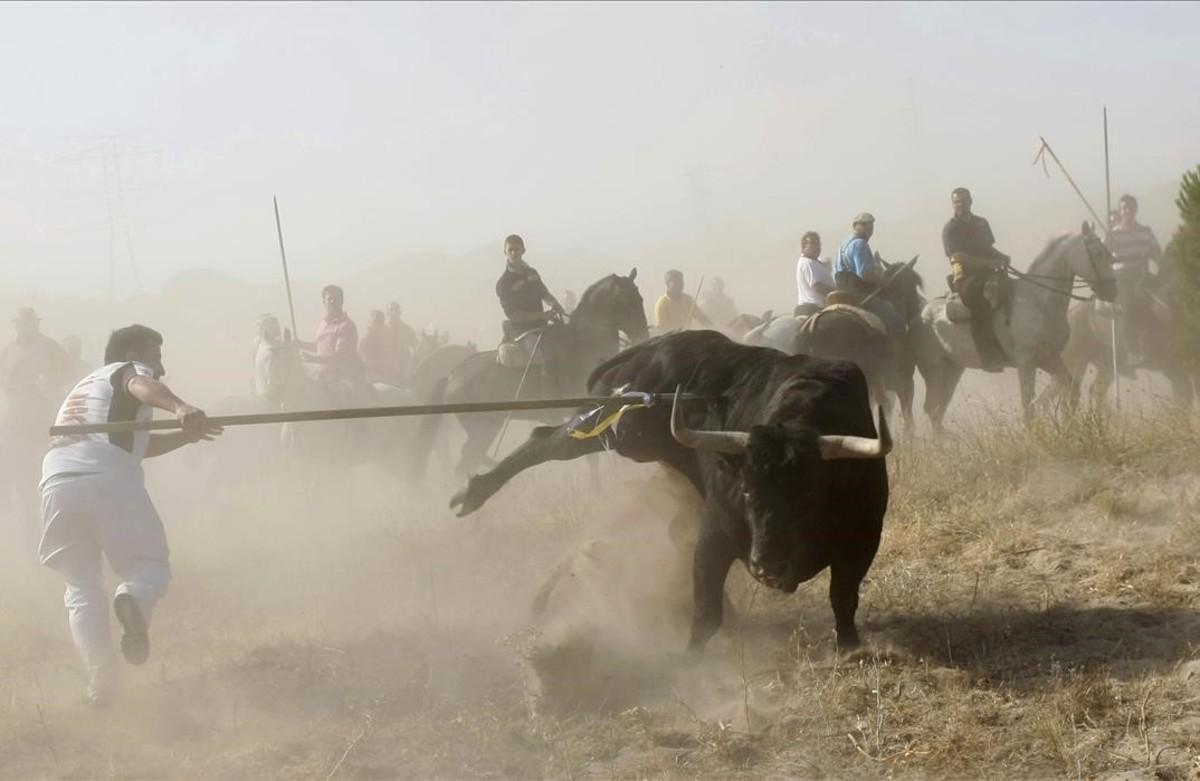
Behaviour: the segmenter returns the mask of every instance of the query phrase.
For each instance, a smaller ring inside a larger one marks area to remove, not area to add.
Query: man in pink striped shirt
[[[344,310],[344,292],[338,285],[328,285],[322,291],[322,299],[326,316],[320,321],[314,342],[300,344],[304,351],[300,354],[305,363],[317,365],[317,377],[351,385],[361,385],[364,380],[363,366],[358,351],[358,334],[356,326]]]
[[[1152,333],[1153,324],[1150,312],[1148,287],[1155,281],[1150,268],[1151,261],[1162,265],[1163,254],[1158,241],[1151,229],[1137,221],[1138,203],[1134,196],[1125,193],[1119,200],[1119,219],[1109,232],[1107,244],[1114,257],[1113,269],[1118,283],[1118,323],[1117,356],[1118,370],[1127,377],[1134,377],[1136,367],[1141,364],[1146,340],[1158,336]]]

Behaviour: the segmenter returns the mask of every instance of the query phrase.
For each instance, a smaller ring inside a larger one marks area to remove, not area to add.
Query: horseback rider
[[[256,398],[276,405],[281,399],[282,390],[272,373],[270,364],[274,357],[274,351],[290,346],[291,332],[285,333],[278,319],[271,314],[263,314],[256,319],[256,336],[254,346],[254,391]]]
[[[541,374],[548,392],[554,390],[558,384],[554,368],[562,362],[561,334],[553,333],[558,329],[546,327],[561,322],[566,313],[564,308],[548,289],[537,271],[524,260],[525,244],[521,236],[512,233],[504,241],[505,269],[495,286],[506,319],[503,323],[503,340],[499,352],[499,359],[502,365],[516,368],[518,364],[528,365],[541,363]],[[538,332],[536,339],[530,342],[519,338],[531,332]],[[548,312],[543,307],[544,303],[551,308]],[[528,345],[524,351],[519,348]]]
[[[722,277],[713,277],[710,290],[703,300],[703,312],[718,329],[725,331],[739,315],[735,301],[726,292],[725,283]]]
[[[40,318],[31,307],[20,308],[13,322],[17,338],[0,352],[0,377],[11,414],[28,415],[35,409],[46,411],[46,418],[53,415],[53,401],[69,384],[72,361],[60,344],[40,331]],[[45,421],[39,419],[35,425],[40,429]]]
[[[814,231],[807,231],[801,239],[801,256],[797,262],[796,275],[798,294],[798,303],[793,313],[796,317],[813,315],[823,307],[827,295],[836,288],[833,273],[828,264],[820,260],[821,242],[819,234]]]
[[[364,367],[358,352],[358,332],[356,326],[344,309],[344,291],[338,285],[328,285],[321,291],[325,317],[320,321],[314,342],[300,342],[301,356],[304,363],[316,366],[315,378],[324,382],[337,397],[354,397],[361,395],[366,386]]]
[[[1118,305],[1122,315],[1118,321],[1117,359],[1118,369],[1127,376],[1132,375],[1135,367],[1141,363],[1142,340],[1149,337],[1149,290],[1157,282],[1156,275],[1150,274],[1149,263],[1153,261],[1161,267],[1163,263],[1163,253],[1158,241],[1150,228],[1137,222],[1138,202],[1134,196],[1125,193],[1119,200],[1118,219],[1109,232],[1107,244],[1114,257],[1113,269],[1118,282]]]
[[[565,314],[564,308],[549,291],[537,271],[524,260],[525,244],[520,235],[512,234],[504,240],[506,267],[496,284],[496,292],[506,318],[503,327],[505,342],[511,342],[518,336],[530,330],[546,326],[551,320],[559,318]],[[543,303],[550,306],[550,312],[543,310]]]
[[[987,220],[972,213],[972,198],[968,188],[960,187],[952,190],[951,199],[954,215],[943,228],[942,235],[944,250],[951,263],[951,289],[958,294],[971,313],[970,326],[983,369],[990,372],[1002,371],[1006,358],[995,333],[992,320],[992,306],[985,295],[987,283],[994,271],[1007,265],[1010,261],[1009,257],[994,248],[995,240]]]
[[[851,300],[847,303],[853,303],[875,314],[883,321],[890,336],[898,337],[905,333],[906,325],[903,319],[889,303],[878,295],[873,295],[885,281],[881,259],[870,249],[869,240],[873,236],[875,218],[869,213],[863,212],[856,216],[852,224],[853,234],[840,246],[838,259],[834,268],[834,278],[837,291],[846,294]]]
[[[402,368],[405,364],[401,360],[392,338],[392,333],[387,326],[384,311],[376,309],[369,311],[367,329],[359,344],[359,353],[368,381],[374,383],[384,383],[398,387],[402,381]]]
[[[390,358],[395,367],[395,372],[400,380],[404,379],[412,366],[418,343],[418,338],[414,329],[403,321],[400,303],[391,300],[386,307],[385,323],[388,335],[389,350],[393,353]]]
[[[4,413],[0,426],[5,446],[0,453],[0,507],[15,499],[20,515],[28,518],[35,514],[37,502],[32,490],[39,457],[44,449],[45,428],[55,415],[55,405],[73,380],[71,360],[58,342],[40,330],[40,319],[32,308],[26,307],[19,310],[14,320],[15,340],[0,351],[0,389],[4,397]],[[26,532],[32,527],[22,527]]]
[[[663,331],[674,330],[685,330],[689,328],[693,319],[710,328],[715,327],[712,321],[698,306],[693,297],[684,292],[684,275],[680,270],[672,269],[666,272],[664,279],[666,291],[657,301],[655,307],[655,315],[656,327]]]

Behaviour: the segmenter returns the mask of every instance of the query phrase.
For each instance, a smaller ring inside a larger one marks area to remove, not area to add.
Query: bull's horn
[[[835,435],[823,435],[819,437],[819,446],[823,460],[830,460],[848,458],[883,458],[891,451],[893,444],[882,407],[879,407],[879,438]]]
[[[694,431],[689,429],[683,417],[680,405],[681,386],[677,386],[673,400],[670,429],[675,440],[685,446],[700,451],[710,451],[736,455],[744,454],[748,446],[749,434],[735,431]]]

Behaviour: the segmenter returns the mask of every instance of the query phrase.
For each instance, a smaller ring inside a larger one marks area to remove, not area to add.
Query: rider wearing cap
[[[875,218],[869,213],[864,212],[857,215],[852,223],[853,235],[840,246],[838,258],[834,266],[835,280],[838,290],[848,292],[858,299],[859,305],[880,317],[891,335],[902,335],[907,325],[892,306],[878,295],[869,298],[885,280],[881,262],[868,243],[873,234]]]
[[[995,240],[987,220],[972,213],[972,198],[968,188],[960,187],[952,191],[951,198],[954,215],[943,228],[942,235],[944,250],[951,263],[951,286],[971,312],[970,328],[985,371],[1001,371],[1005,362],[1005,356],[996,336],[992,321],[992,307],[985,295],[985,288],[993,271],[1009,263],[1009,257],[994,248]]]

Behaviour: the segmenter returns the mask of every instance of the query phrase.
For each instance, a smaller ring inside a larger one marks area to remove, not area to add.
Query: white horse
[[[1069,234],[1053,239],[1024,273],[1013,270],[1009,303],[993,312],[993,328],[1010,364],[1018,369],[1022,407],[1027,421],[1033,413],[1035,371],[1040,368],[1051,375],[1057,387],[1074,399],[1074,382],[1060,355],[1069,337],[1067,313],[1070,300],[1082,298],[1073,292],[1082,283],[1103,301],[1112,301],[1117,293],[1111,254],[1088,223],[1084,223],[1079,234]],[[929,300],[917,325],[916,352],[917,366],[926,384],[925,410],[937,430],[941,425],[964,369],[983,367],[968,322],[951,321],[946,315],[947,299],[941,297]]]
[[[796,340],[799,334],[800,326],[806,318],[788,316],[782,316],[769,319],[746,332],[742,339],[744,343],[749,345],[770,347],[789,354],[794,354],[796,350]]]

